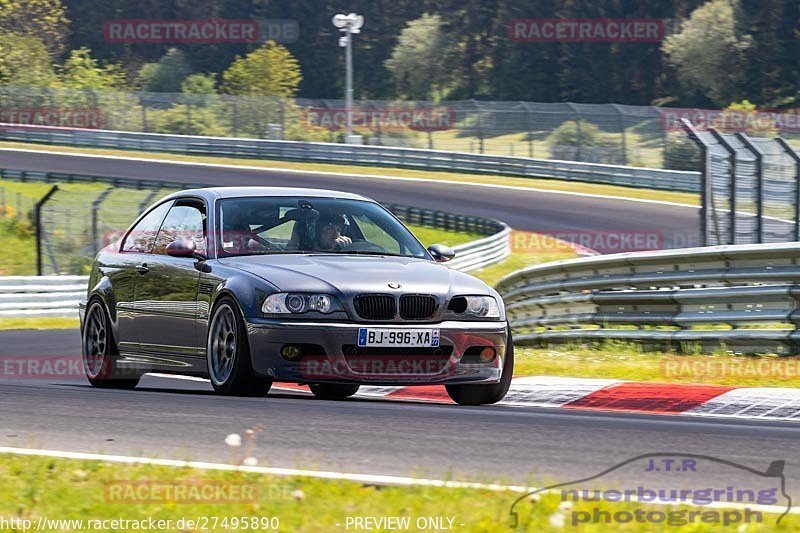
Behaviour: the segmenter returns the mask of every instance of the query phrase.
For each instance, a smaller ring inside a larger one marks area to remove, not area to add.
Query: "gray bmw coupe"
[[[274,381],[308,384],[318,398],[343,399],[356,393],[360,385],[445,385],[450,397],[459,404],[477,405],[498,402],[507,392],[513,372],[513,346],[500,295],[480,280],[442,265],[454,255],[451,249],[437,244],[426,249],[398,219],[377,203],[360,195],[313,189],[252,187],[185,190],[165,197],[140,216],[122,238],[99,253],[92,266],[86,303],[81,309],[83,359],[87,377],[95,387],[133,388],[146,371],[208,377],[217,393],[233,395],[264,396]]]

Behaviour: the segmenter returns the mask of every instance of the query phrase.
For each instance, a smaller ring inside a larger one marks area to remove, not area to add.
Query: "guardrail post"
[[[35,218],[36,244],[36,255],[37,275],[43,275],[42,248],[42,241],[43,235],[41,217],[41,211],[44,205],[53,195],[58,189],[58,185],[53,185],[51,189],[35,204],[34,214]]]
[[[782,137],[777,137],[775,140],[787,154],[792,158],[795,163],[795,184],[796,188],[795,209],[795,240],[800,242],[800,156]]]
[[[108,189],[104,190],[92,204],[91,213],[91,221],[92,245],[93,255],[97,254],[99,250],[98,243],[98,211],[101,204],[114,189],[110,186]]]
[[[150,205],[158,193],[159,188],[154,188],[150,194],[146,196],[144,200],[139,204],[138,209],[140,213]]]
[[[141,112],[142,128],[142,132],[147,132],[148,130],[147,115],[146,106],[146,102],[141,102]]]
[[[232,132],[231,132],[233,137],[238,137],[238,114],[237,99],[234,95],[231,100],[232,106],[232,116],[231,120]]]
[[[621,163],[623,165],[627,165],[627,145],[626,132],[625,127],[624,114],[619,107],[618,104],[611,104],[611,107],[617,112],[619,120],[620,125],[621,137],[622,158]]]

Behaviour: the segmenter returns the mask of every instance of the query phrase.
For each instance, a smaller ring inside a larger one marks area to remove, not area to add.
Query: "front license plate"
[[[440,329],[394,329],[372,328],[360,328],[358,338],[358,346],[393,347],[393,346],[408,347],[438,347],[440,338]]]

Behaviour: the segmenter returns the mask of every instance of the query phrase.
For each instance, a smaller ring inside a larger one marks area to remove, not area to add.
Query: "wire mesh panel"
[[[734,209],[731,213],[730,222],[733,226],[733,244],[749,244],[761,242],[760,221],[761,201],[758,158],[758,154],[751,150],[737,134],[720,134],[721,142],[725,144],[728,149],[733,151],[732,169],[733,175],[733,185],[731,203]]]
[[[743,138],[760,154],[762,181],[762,230],[763,242],[784,242],[796,240],[797,200],[798,196],[797,170],[795,162],[776,140],[762,137],[751,137],[744,135]]]
[[[102,183],[80,184],[59,183],[58,189],[44,205],[41,212],[41,237],[43,274],[86,274],[96,253],[120,239],[124,231],[141,211],[153,200],[171,191],[163,189],[141,189],[114,187]]]
[[[701,213],[701,229],[702,237],[706,246],[733,243],[732,205],[734,158],[729,148],[722,143],[719,137],[711,131],[697,129],[689,121],[684,121],[683,125],[691,140],[695,142],[702,152],[703,156],[703,189],[701,193],[702,208]]]
[[[671,169],[675,160],[667,157],[669,131],[680,131],[680,126],[664,108],[606,104],[549,103],[469,100],[436,102],[418,101],[360,100],[353,104],[351,119],[352,130],[366,144],[430,149]],[[327,142],[344,142],[347,123],[346,106],[344,100],[237,96],[232,95],[101,91],[0,86],[0,122],[140,132]]]

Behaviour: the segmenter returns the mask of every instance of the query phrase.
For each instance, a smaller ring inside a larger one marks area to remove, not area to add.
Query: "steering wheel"
[[[370,252],[387,253],[386,249],[378,245],[367,240],[353,240],[351,244],[342,249],[350,251],[355,251]]]

